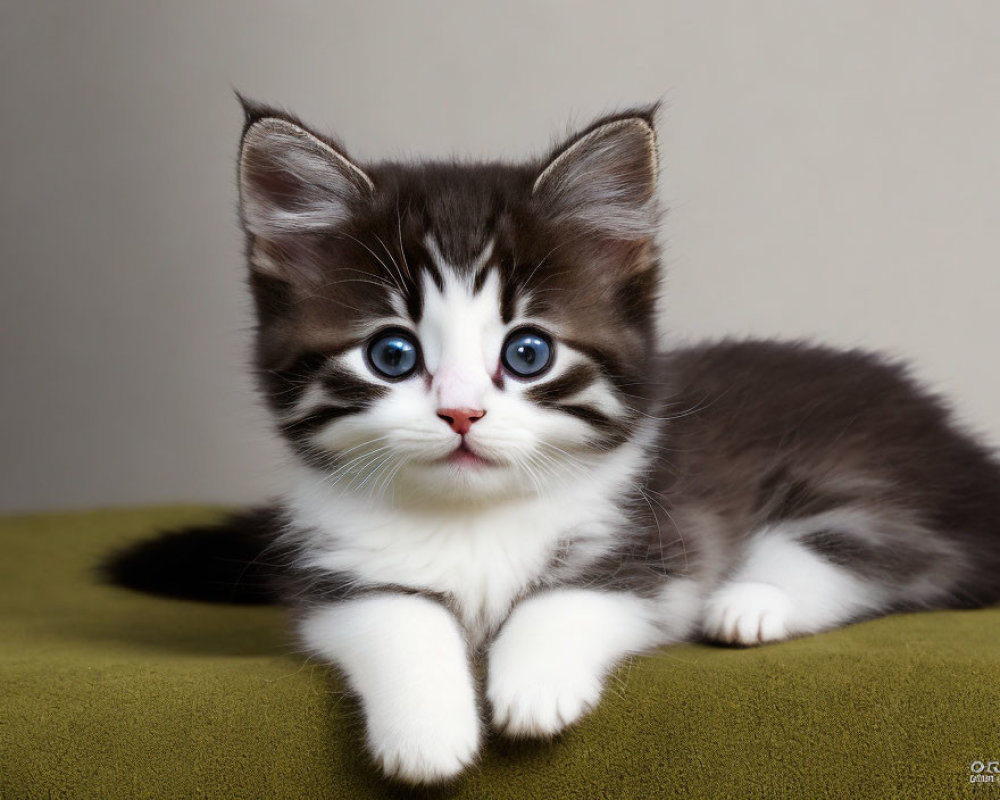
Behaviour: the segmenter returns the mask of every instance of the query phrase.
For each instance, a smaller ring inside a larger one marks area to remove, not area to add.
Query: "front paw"
[[[438,708],[416,716],[400,713],[381,714],[378,719],[368,718],[368,739],[369,749],[375,761],[388,777],[409,784],[433,784],[446,782],[456,777],[475,761],[480,745],[480,723],[475,708],[449,710]]]
[[[492,723],[497,730],[511,737],[551,737],[577,721],[598,704],[602,690],[601,677],[582,668],[565,666],[557,672],[532,668],[531,663],[498,671],[491,667],[487,688],[487,696],[492,709]]]

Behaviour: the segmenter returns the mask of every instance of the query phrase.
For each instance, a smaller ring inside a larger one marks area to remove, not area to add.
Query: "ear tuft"
[[[375,189],[368,175],[337,148],[308,131],[292,118],[240,97],[247,120],[242,139],[239,173],[241,215],[246,230],[251,234],[265,239],[332,229],[344,224],[355,214],[358,207]]]
[[[271,116],[278,117],[283,117],[287,115],[275,108],[266,104],[248,97],[239,91],[233,90],[244,114],[244,131],[253,123],[265,117]]]
[[[533,192],[547,210],[557,221],[575,225],[604,238],[633,241],[649,238],[655,235],[659,220],[656,192],[658,156],[654,119],[656,110],[655,106],[600,120],[556,149],[536,179]]]

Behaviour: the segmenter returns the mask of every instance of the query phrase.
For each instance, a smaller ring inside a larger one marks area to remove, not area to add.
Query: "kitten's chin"
[[[459,505],[465,503],[478,503],[534,494],[535,489],[530,480],[510,465],[497,462],[470,453],[458,452],[446,458],[428,463],[413,464],[401,470],[394,481],[397,490],[394,494],[396,499],[407,498],[417,501],[439,504]]]

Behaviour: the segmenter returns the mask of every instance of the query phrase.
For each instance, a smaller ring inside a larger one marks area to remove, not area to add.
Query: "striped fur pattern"
[[[885,358],[794,343],[724,342],[664,353],[657,345],[654,320],[658,291],[655,108],[640,108],[603,118],[538,159],[522,163],[357,163],[340,146],[284,112],[249,104],[240,160],[241,207],[257,315],[256,362],[261,391],[291,452],[287,492],[266,517],[272,534],[254,564],[272,566],[282,599],[293,608],[304,648],[339,668],[364,709],[368,750],[386,774],[408,783],[433,783],[454,779],[478,757],[486,724],[510,736],[551,736],[577,721],[598,702],[607,673],[628,654],[696,636],[746,646],[812,633],[892,611],[993,603],[1000,587],[1000,470],[992,454],[956,427],[944,406]],[[485,684],[476,682],[475,662],[485,663]]]

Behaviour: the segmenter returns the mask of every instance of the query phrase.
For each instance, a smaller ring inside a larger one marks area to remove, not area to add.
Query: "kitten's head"
[[[647,365],[655,349],[654,312],[658,285],[655,108],[645,108],[603,118],[557,147],[546,158],[521,164],[357,163],[337,143],[311,131],[286,113],[248,104],[240,158],[241,209],[258,318],[256,360],[262,389],[282,433],[305,464],[326,472],[332,485],[384,495],[469,501],[536,491],[590,469],[636,435],[649,408]]]

